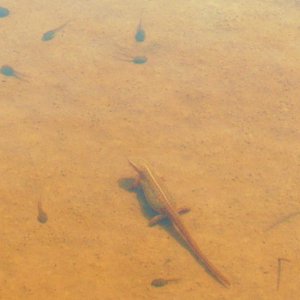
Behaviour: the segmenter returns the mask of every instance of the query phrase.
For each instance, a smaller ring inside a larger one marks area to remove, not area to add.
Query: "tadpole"
[[[167,279],[161,278],[157,278],[153,280],[152,279],[151,285],[155,287],[162,287],[166,285],[170,282],[177,282],[180,280],[177,278]]]
[[[143,42],[145,40],[146,34],[142,24],[142,19],[140,19],[139,24],[138,24],[135,36],[135,40],[138,42]]]
[[[38,206],[38,213],[37,220],[41,223],[43,224],[47,222],[48,220],[48,216],[47,214],[43,209],[41,200],[39,200],[38,203],[37,208]]]
[[[70,21],[70,20],[66,22],[62,25],[56,28],[46,32],[42,35],[42,41],[49,41],[53,39],[59,31],[63,30],[63,29]]]
[[[0,73],[3,75],[7,77],[14,77],[20,80],[25,80],[24,77],[25,75],[17,71],[12,67],[8,65],[2,65],[0,69]]]

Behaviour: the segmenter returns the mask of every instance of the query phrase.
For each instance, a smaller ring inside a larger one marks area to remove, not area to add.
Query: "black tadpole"
[[[41,223],[43,224],[47,222],[48,221],[48,217],[47,213],[43,210],[41,201],[39,199],[38,204],[38,213],[37,220]]]

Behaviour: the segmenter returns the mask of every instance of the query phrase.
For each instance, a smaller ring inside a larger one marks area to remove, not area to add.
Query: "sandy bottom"
[[[300,59],[300,2],[296,0],[210,1],[156,1],[80,0],[50,1],[1,1],[1,6],[10,8],[11,16],[0,19],[1,65],[11,65],[21,78],[0,76],[0,239],[0,299],[179,299],[299,299],[300,246],[300,206],[299,202],[300,162]],[[229,289],[224,288],[205,272],[167,224],[148,227],[150,215],[145,211],[138,195],[127,190],[124,183],[136,175],[127,162],[128,157],[143,157],[164,177],[166,186],[180,206],[188,206],[193,210],[182,217],[203,252],[232,283]],[[146,35],[145,43],[136,44],[134,35],[141,13]],[[68,25],[49,42],[41,41],[42,34],[69,21]],[[150,285],[154,278],[177,278],[181,280],[159,288]],[[37,222],[37,201],[41,201],[48,218],[46,223]],[[139,65],[125,61],[136,56],[147,56],[147,64]],[[277,289],[278,259],[281,263],[281,279]]]

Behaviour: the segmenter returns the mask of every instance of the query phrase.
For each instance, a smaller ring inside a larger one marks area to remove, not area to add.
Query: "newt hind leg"
[[[159,214],[150,219],[149,224],[149,226],[151,226],[155,225],[161,221],[167,218],[167,216],[162,214]],[[184,207],[182,207],[177,210],[178,215],[179,214],[183,214],[186,213],[190,211],[190,208]]]
[[[134,181],[129,188],[130,190],[134,190],[138,188],[140,185],[140,177],[139,176],[135,178]]]

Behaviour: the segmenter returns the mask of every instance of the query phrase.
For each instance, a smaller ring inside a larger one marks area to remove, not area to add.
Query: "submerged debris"
[[[281,270],[282,268],[281,263],[282,261],[289,262],[291,261],[285,258],[278,258],[277,274],[277,290],[279,290],[281,278]]]
[[[300,215],[300,211],[296,211],[296,212],[291,213],[280,218],[275,222],[268,227],[265,231],[269,231],[283,223],[298,215]]]

